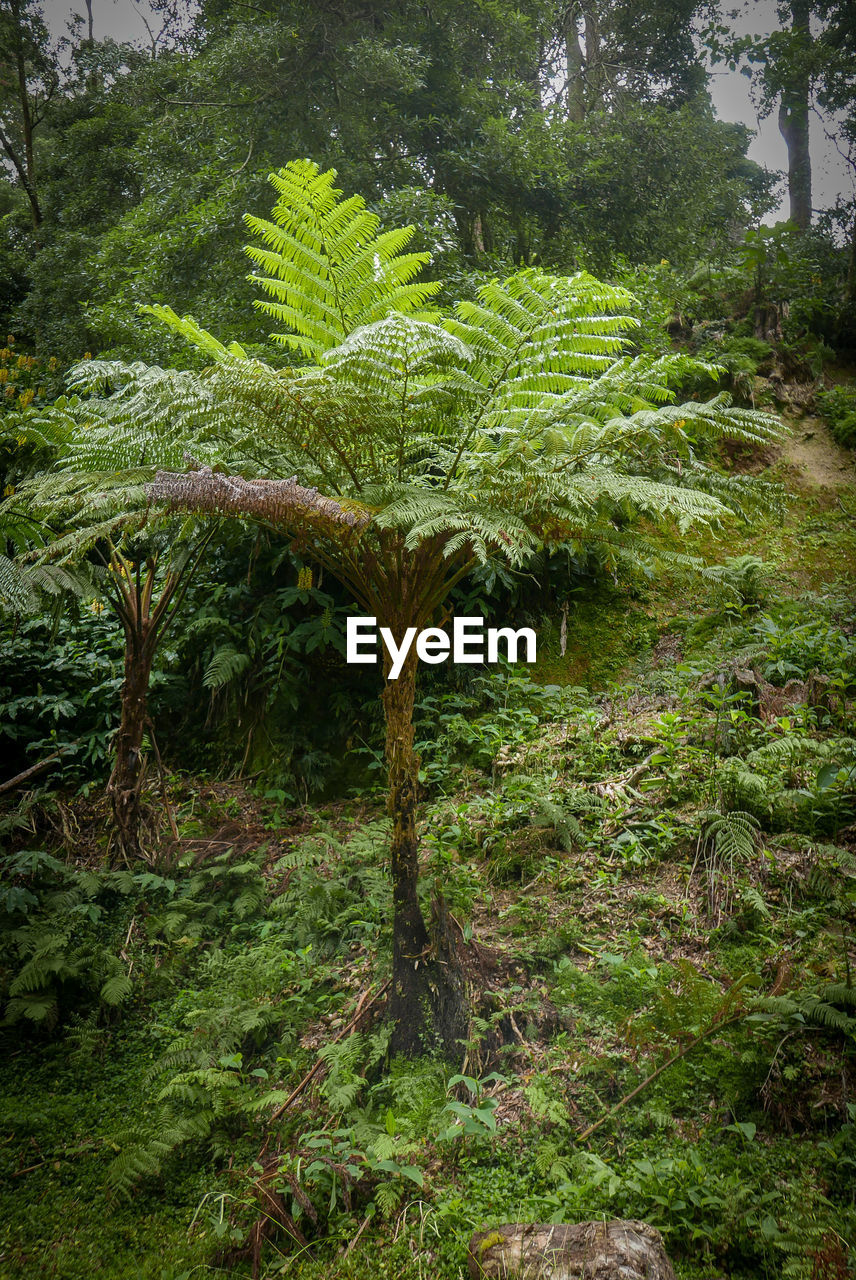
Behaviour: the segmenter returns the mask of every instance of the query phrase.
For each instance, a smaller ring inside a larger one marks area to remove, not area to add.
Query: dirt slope
[[[796,483],[805,488],[823,488],[837,490],[856,486],[856,464],[853,453],[843,448],[836,443],[822,418],[807,416],[790,422],[793,432],[783,447],[782,460],[794,470]]]

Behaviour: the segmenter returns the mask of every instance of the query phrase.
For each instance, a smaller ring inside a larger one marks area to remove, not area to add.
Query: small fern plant
[[[726,812],[709,811],[702,814],[702,839],[707,877],[709,913],[715,924],[719,925],[728,913],[734,894],[734,884],[737,869],[746,864],[754,855],[761,823],[751,814],[741,810],[731,810]]]
[[[627,352],[633,298],[583,272],[565,278],[532,268],[483,284],[475,300],[461,301],[447,315],[425,310],[439,286],[416,279],[428,256],[405,252],[414,229],[386,232],[359,196],[342,197],[333,173],[301,159],[272,176],[278,196],[271,221],[249,218],[260,308],[277,322],[274,340],[294,354],[295,364],[283,369],[253,358],[161,305],[148,313],[177,332],[211,362],[199,373],[94,361],[72,373],[72,390],[83,399],[69,411],[67,460],[110,475],[113,495],[126,485],[129,503],[155,467],[162,468],[146,490],[151,501],[176,511],[236,515],[274,527],[340,580],[363,610],[400,637],[448,619],[451,589],[477,566],[493,559],[518,567],[544,546],[597,547],[608,565],[689,558],[665,551],[652,535],[657,526],[683,531],[776,500],[775,490],[754,478],[724,476],[705,460],[711,445],[726,438],[765,445],[782,434],[779,420],[733,406],[727,393],[678,405],[674,389],[692,373],[717,371],[683,355],[633,356]],[[391,1051],[414,1057],[439,1040],[454,1051],[468,1024],[462,984],[434,957],[418,897],[417,819],[418,763],[412,728],[417,657],[412,648],[397,679],[387,681],[383,695],[394,895]]]

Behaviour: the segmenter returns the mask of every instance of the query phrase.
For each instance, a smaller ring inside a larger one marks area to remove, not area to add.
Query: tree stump
[[[556,1224],[510,1224],[475,1233],[468,1246],[468,1267],[471,1280],[631,1280],[675,1280],[675,1273],[666,1253],[660,1233],[645,1222],[615,1220],[608,1222],[587,1222],[574,1225]]]

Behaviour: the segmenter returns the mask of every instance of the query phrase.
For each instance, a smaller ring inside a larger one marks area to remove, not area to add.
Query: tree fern
[[[733,867],[737,863],[744,862],[753,856],[760,823],[754,816],[743,811],[733,810],[724,813],[708,813],[701,815],[705,825],[704,839],[712,845],[716,857]]]
[[[700,815],[703,826],[702,836],[708,887],[708,905],[711,916],[718,925],[728,913],[733,899],[736,874],[754,855],[760,824],[751,813],[736,809],[723,812],[709,811]]]
[[[259,242],[248,249],[266,297],[257,303],[280,327],[275,337],[304,361],[300,368],[273,368],[162,306],[151,312],[194,345],[211,363],[198,373],[87,361],[71,375],[77,403],[64,406],[56,425],[58,465],[28,496],[75,527],[105,530],[111,520],[153,518],[145,503],[162,511],[244,516],[301,539],[307,556],[328,567],[362,607],[396,632],[427,626],[444,615],[452,588],[477,564],[493,558],[519,565],[542,546],[599,547],[607,561],[651,559],[652,541],[638,523],[684,531],[694,524],[711,525],[776,493],[752,480],[722,477],[709,460],[711,446],[723,438],[764,443],[780,438],[782,424],[770,415],[734,407],[727,395],[677,405],[676,388],[689,373],[715,371],[680,354],[654,360],[627,354],[631,296],[582,272],[565,278],[532,268],[489,282],[447,316],[419,314],[440,285],[417,280],[429,256],[405,252],[412,230],[384,231],[359,196],[343,197],[331,172],[300,159],[272,176],[279,197],[272,220],[247,218]],[[457,1009],[461,1035],[467,1026],[460,990],[433,958],[418,903],[415,812],[419,764],[411,744],[415,658],[385,693],[395,895],[392,1002],[397,1051],[418,1052],[427,1008]],[[732,838],[723,827],[713,843]]]

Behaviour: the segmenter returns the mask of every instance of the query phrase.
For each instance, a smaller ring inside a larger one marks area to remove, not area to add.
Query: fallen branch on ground
[[[72,743],[57,749],[38,763],[30,767],[9,780],[0,784],[0,794],[14,789],[49,766],[53,762],[79,743],[79,738]]]
[[[587,1139],[666,1070],[684,1057],[694,1048],[705,1041],[712,1035],[741,1020],[745,1015],[745,1008],[720,1022],[716,1023],[691,1041],[663,1063],[630,1092],[623,1097],[598,1120],[577,1136],[576,1141],[581,1142]]]

